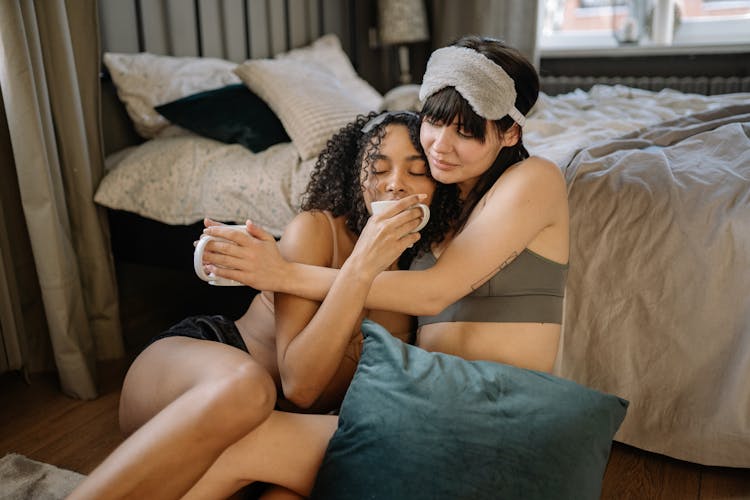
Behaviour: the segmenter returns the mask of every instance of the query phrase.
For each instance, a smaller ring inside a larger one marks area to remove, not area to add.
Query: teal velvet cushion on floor
[[[234,84],[195,94],[155,107],[158,112],[171,122],[197,134],[229,144],[238,143],[255,152],[260,152],[275,144],[291,141],[279,119],[262,99],[252,92],[243,84]]]
[[[491,362],[470,362],[454,356],[428,352],[395,339],[379,325],[366,320],[362,328],[365,338],[361,360],[341,408],[339,426],[330,442],[311,497],[323,500],[468,499],[598,499],[613,437],[626,413],[627,401],[551,375]]]

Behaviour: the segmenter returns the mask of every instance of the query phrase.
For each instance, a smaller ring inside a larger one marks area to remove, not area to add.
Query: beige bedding
[[[708,111],[647,128],[619,139],[600,142],[577,153],[563,169],[568,183],[571,212],[571,262],[566,297],[563,339],[556,372],[562,376],[631,400],[628,414],[615,439],[640,448],[698,463],[723,466],[750,467],[750,104]]]

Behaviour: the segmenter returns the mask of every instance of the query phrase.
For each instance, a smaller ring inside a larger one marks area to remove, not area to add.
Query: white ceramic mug
[[[375,201],[371,203],[372,212],[375,215],[379,214],[389,209],[392,205],[396,204],[400,200],[383,200],[379,201]],[[430,209],[426,204],[418,203],[410,208],[417,207],[422,210],[422,220],[418,227],[411,232],[417,232],[424,228],[428,222],[430,217]]]
[[[212,285],[217,286],[242,286],[244,284],[230,279],[216,276],[212,273],[207,275],[203,266],[203,256],[206,244],[210,241],[214,240],[223,241],[230,241],[216,236],[211,236],[203,234],[199,240],[194,251],[194,270],[198,277]],[[246,231],[245,225],[228,225],[224,227],[239,231]]]

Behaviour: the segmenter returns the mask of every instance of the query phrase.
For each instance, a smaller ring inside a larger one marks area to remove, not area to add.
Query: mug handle
[[[419,202],[416,206],[422,210],[422,218],[420,223],[417,228],[416,228],[411,232],[417,232],[424,228],[429,221],[430,214],[430,210],[428,205]]]
[[[194,270],[198,277],[204,281],[208,282],[213,278],[205,273],[202,262],[206,244],[215,238],[208,236],[202,236],[199,240],[194,251]]]

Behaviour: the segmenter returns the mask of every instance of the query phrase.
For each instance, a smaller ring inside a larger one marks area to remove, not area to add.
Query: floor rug
[[[55,500],[65,498],[83,478],[81,474],[30,459],[22,455],[10,453],[0,459],[0,500],[24,500],[28,499],[41,500]]]

